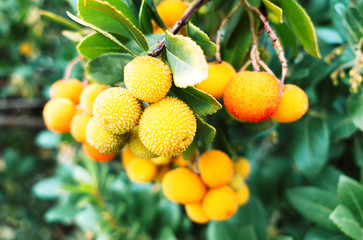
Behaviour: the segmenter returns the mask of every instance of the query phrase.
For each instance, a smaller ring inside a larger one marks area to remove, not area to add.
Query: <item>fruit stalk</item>
[[[73,68],[77,63],[83,59],[83,57],[81,56],[79,56],[70,61],[65,70],[63,80],[66,81],[70,79],[70,76]]]
[[[173,34],[175,34],[179,32],[179,31],[189,20],[203,5],[209,1],[210,0],[197,0],[194,4],[189,10],[185,12],[181,19],[177,21],[173,27],[170,31]],[[165,46],[165,36],[163,39],[159,41],[158,45],[153,49],[151,51],[148,55],[154,57],[158,56],[161,52]]]

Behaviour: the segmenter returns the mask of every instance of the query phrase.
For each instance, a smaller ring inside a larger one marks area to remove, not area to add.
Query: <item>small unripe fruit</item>
[[[157,173],[157,166],[150,161],[149,159],[135,158],[128,165],[126,169],[126,172],[128,176],[131,181],[139,183],[144,182],[148,182],[154,179]]]
[[[82,82],[77,79],[70,79],[66,81],[64,80],[59,80],[52,84],[51,88],[50,89],[50,95],[51,99],[58,98],[67,98],[71,100],[76,106],[79,102],[80,95],[83,89],[83,85]]]
[[[102,92],[108,88],[109,88],[109,86],[95,83],[93,83],[85,87],[80,96],[80,103],[84,110],[91,114],[92,114],[93,106],[93,104],[97,96]]]
[[[72,136],[76,141],[81,142],[86,142],[86,131],[87,125],[92,116],[89,114],[85,112],[82,112],[78,113],[73,117],[70,128],[70,132]]]
[[[242,187],[244,183],[244,181],[243,177],[239,174],[235,174],[232,178],[228,185],[234,190],[236,191]]]
[[[175,156],[181,153],[192,143],[196,130],[196,119],[191,109],[184,102],[173,97],[165,97],[164,99],[147,107],[141,115],[139,126],[139,136],[143,144],[145,145],[147,149],[160,156]]]
[[[119,152],[125,145],[128,140],[129,136],[129,132],[122,135],[117,135],[110,132],[101,127],[95,119],[95,117],[92,117],[89,122],[87,126],[86,133],[86,137],[87,143],[88,143],[95,148],[100,152],[104,154],[111,154]]]
[[[46,126],[49,130],[60,133],[65,133],[69,132],[72,119],[76,111],[74,103],[70,100],[66,98],[56,98],[51,100],[47,102],[43,110],[43,118]]]
[[[238,205],[241,206],[247,203],[249,199],[250,195],[250,192],[248,187],[246,183],[243,183],[243,184],[236,192],[237,197]]]
[[[210,219],[206,214],[203,209],[201,203],[196,203],[194,204],[186,204],[185,207],[186,212],[188,216],[192,221],[200,224],[204,224],[211,220]]]
[[[272,119],[278,122],[283,123],[288,123],[296,121],[304,115],[308,109],[308,98],[306,94],[302,89],[295,85],[291,84],[284,85],[282,98],[279,107],[275,113],[272,117]]]
[[[99,124],[103,128],[115,134],[123,134],[130,131],[137,125],[141,112],[141,105],[140,101],[135,98],[128,90],[120,87],[114,87],[105,90],[97,96],[93,106],[93,112],[95,119]]]
[[[161,165],[165,165],[171,163],[172,159],[172,157],[167,157],[162,156],[158,157],[149,159],[155,164],[159,166]]]
[[[229,183],[232,178],[234,173],[233,164],[231,160],[227,154],[219,150],[211,150],[202,154],[198,162],[198,167],[202,180],[210,187],[217,187],[225,185]]]
[[[132,95],[141,100],[146,102],[153,103],[158,101],[165,97],[171,86],[172,82],[172,76],[169,67],[165,64],[159,59],[154,57],[147,56],[137,57],[126,65],[124,71],[124,81],[127,88],[131,93]]]
[[[138,127],[137,125],[131,132],[130,139],[128,145],[130,150],[136,157],[148,159],[153,158],[159,157],[158,156],[147,149],[143,144],[140,139],[138,135]]]
[[[238,202],[236,193],[228,186],[223,186],[221,187],[213,188],[208,191],[205,196],[202,202],[202,206],[207,216],[211,218],[212,220],[223,221],[228,219],[235,214],[238,209]]]
[[[166,26],[169,28],[173,27],[173,26],[183,15],[187,7],[181,0],[163,0],[157,7],[157,11],[160,17]]]
[[[251,165],[247,159],[243,157],[240,157],[234,164],[235,173],[241,175],[244,179],[248,177],[251,171]]]
[[[172,201],[184,204],[193,203],[197,203],[201,201],[206,192],[206,187],[200,177],[187,168],[178,168],[168,172],[164,177],[162,183],[162,187],[165,197]]]
[[[219,99],[223,98],[223,96],[227,83],[236,72],[232,65],[231,66],[228,62],[222,61],[223,62],[219,63],[214,62],[208,63],[208,74],[209,74],[208,78],[195,86],[197,88],[213,96],[214,98]]]
[[[236,74],[231,78],[226,87],[224,94],[224,103],[228,111],[235,117],[240,120],[256,123],[263,121],[271,117],[276,111],[279,105],[281,97],[279,82],[276,77],[266,72],[258,72],[244,71]]]
[[[102,162],[108,162],[117,156],[117,153],[113,154],[104,154],[100,152],[96,149],[87,143],[83,143],[82,145],[82,149],[85,154],[90,158],[98,162],[104,163]]]

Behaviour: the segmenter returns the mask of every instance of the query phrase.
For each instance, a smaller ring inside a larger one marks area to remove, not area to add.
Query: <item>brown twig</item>
[[[247,11],[249,19],[251,32],[252,32],[252,47],[250,52],[250,56],[253,68],[256,72],[260,71],[259,61],[258,42],[258,38],[255,27],[255,23],[253,15],[251,11]],[[247,1],[243,0],[243,3],[248,10],[249,6],[249,5]]]
[[[201,7],[210,0],[196,0],[196,2],[191,6],[189,10],[186,11],[180,20],[178,20],[170,31],[173,34],[175,34],[179,32],[180,30],[189,20],[199,9]],[[153,49],[151,51],[148,55],[154,57],[158,56],[161,52],[165,46],[165,37],[161,40],[160,40],[156,47]]]
[[[68,81],[70,78],[70,76],[74,66],[80,61],[84,58],[81,56],[79,56],[70,61],[65,70],[63,79],[64,81]]]

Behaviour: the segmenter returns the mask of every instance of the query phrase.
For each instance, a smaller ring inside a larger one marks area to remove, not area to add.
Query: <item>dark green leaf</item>
[[[280,236],[272,238],[269,240],[293,240],[293,237],[289,236]]]
[[[362,26],[363,20],[363,16],[361,11],[354,7],[348,7],[345,11],[343,21],[344,26],[348,36],[350,36],[351,41],[354,43],[358,43],[363,36],[363,24]]]
[[[52,177],[52,178],[43,179],[43,180],[39,182],[34,185],[32,191],[35,196],[42,199],[51,199],[55,198],[60,194],[61,186],[62,182],[57,178],[56,177]]]
[[[336,142],[340,140],[345,139],[349,137],[355,132],[356,128],[353,124],[350,118],[345,114],[340,114],[336,113],[338,114],[331,114],[329,118],[328,119],[329,126],[331,134],[331,140],[332,142]]]
[[[362,93],[358,93],[356,94],[351,94],[348,98],[346,104],[346,106],[348,114],[352,121],[354,125],[362,131],[363,131],[363,103],[362,105],[363,99],[363,95]]]
[[[252,225],[242,226],[235,224],[231,222],[219,222],[213,221],[208,224],[207,231],[207,240],[222,240],[220,239],[227,240],[246,239],[251,240],[258,240],[254,227]]]
[[[363,234],[362,229],[358,222],[356,220],[352,213],[350,212],[348,208],[343,205],[339,205],[330,216],[330,219],[338,226],[340,230],[346,234],[348,236],[356,240],[362,240],[363,238]]]
[[[72,222],[75,215],[77,214],[77,210],[75,206],[70,203],[67,202],[53,207],[46,212],[44,216],[45,220],[50,223],[59,222],[63,224],[70,225]]]
[[[216,54],[216,45],[212,42],[210,40],[207,34],[205,33],[200,29],[196,26],[190,22],[186,25],[186,27],[187,35],[199,45],[202,49],[205,55],[208,56],[212,57],[213,56]]]
[[[133,59],[131,56],[124,54],[104,54],[92,60],[88,63],[86,68],[87,76],[93,81],[102,84],[109,85],[113,85],[119,83],[123,81],[123,74],[124,68],[127,63]]]
[[[324,167],[320,173],[312,182],[314,185],[325,190],[326,190],[330,191],[334,193],[337,191],[337,187],[339,180],[339,179],[342,174],[342,172],[334,167],[335,166],[327,165],[328,166]]]
[[[206,122],[200,117],[196,114],[197,122],[197,131],[198,139],[199,139],[204,142],[205,145],[208,145],[212,143],[216,134],[216,129],[212,126]]]
[[[291,30],[285,21],[284,23],[278,24],[275,25],[275,30],[277,35],[279,39],[280,40],[285,52],[289,55],[286,56],[296,57],[299,51],[297,40],[294,33]],[[299,78],[299,74],[294,73],[291,77],[298,78]],[[305,69],[303,69],[299,68],[300,71]],[[308,71],[307,68],[306,71]]]
[[[150,8],[148,4],[147,5],[147,0],[142,0],[139,13],[139,22],[141,30],[146,34],[152,34],[153,32],[153,26],[151,21],[152,15],[149,8]]]
[[[330,229],[335,230],[336,228],[329,218],[329,216],[334,210],[338,204],[338,200],[334,194],[318,188],[312,187],[298,187],[287,190],[287,197],[289,201],[300,214],[311,221],[319,225]]]
[[[302,240],[350,240],[342,234],[337,234],[337,232],[328,230],[320,227],[314,227],[309,230],[304,237],[304,239]]]
[[[297,37],[302,44],[305,50],[312,56],[320,58],[320,54],[319,52],[317,40],[313,24],[310,18],[307,13],[299,4],[296,0],[285,0],[283,1],[279,1],[284,12],[288,20],[291,25],[294,32]]]

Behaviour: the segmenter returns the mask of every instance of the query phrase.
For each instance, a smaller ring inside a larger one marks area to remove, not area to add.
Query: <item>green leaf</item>
[[[315,57],[321,58],[320,57],[317,40],[313,24],[308,14],[307,13],[296,0],[285,0],[283,1],[279,1],[284,12],[288,20],[291,25],[294,32],[297,37],[302,44],[307,53]]]
[[[204,116],[213,114],[223,107],[222,106],[215,98],[214,98],[210,95],[194,87],[180,88],[173,86],[172,85],[171,92],[174,94],[181,100],[188,104],[189,107],[197,114],[201,116]]]
[[[312,179],[317,176],[317,175],[324,166],[327,160],[329,145],[329,131],[326,124],[322,119],[314,117],[308,116],[305,119],[295,126],[294,131],[293,138],[290,146],[294,162],[300,171],[307,177]]]
[[[174,82],[177,87],[185,88],[189,86],[193,86],[198,83],[202,82],[204,80],[208,77],[208,68],[206,60],[203,54],[203,50],[193,41],[190,38],[179,35],[174,35],[168,31],[166,31],[165,38],[165,42],[167,58],[173,75]]]
[[[213,57],[216,53],[216,45],[212,42],[210,40],[207,34],[205,33],[200,29],[196,26],[190,22],[186,25],[186,31],[188,36],[198,44],[202,49],[205,55],[208,56]]]
[[[239,239],[258,240],[257,236],[256,235],[256,231],[252,225],[247,225],[247,226],[225,221],[219,222],[213,221],[208,224],[207,229],[207,240],[234,240]]]
[[[359,137],[355,138],[354,137],[353,150],[353,154],[354,160],[357,166],[362,167],[363,165],[363,142],[362,138],[357,138]]]
[[[293,237],[289,236],[279,236],[275,237],[270,239],[271,240],[293,240]]]
[[[338,200],[334,194],[318,188],[314,187],[298,187],[287,190],[287,197],[289,201],[299,213],[309,220],[321,226],[334,230],[336,229],[335,225],[330,221],[329,216],[334,210],[338,204]]]
[[[356,219],[360,219],[360,222],[363,226],[363,187],[361,184],[354,180],[350,178],[345,176],[341,176],[339,180],[338,187],[338,192],[337,190],[339,200],[341,204],[343,204],[358,218]]]
[[[343,20],[343,24],[348,35],[353,43],[358,43],[363,36],[363,25],[362,27],[363,20],[363,16],[361,13],[361,11],[354,7],[349,7],[345,10]]]
[[[45,213],[44,217],[47,222],[52,223],[59,222],[66,225],[70,225],[72,222],[74,217],[77,213],[77,208],[76,210],[75,206],[70,203],[66,202],[51,208]]]
[[[297,40],[295,36],[295,35],[287,24],[288,23],[284,22],[280,24],[277,24],[274,26],[276,34],[281,42],[282,45],[286,54],[292,58],[295,58],[299,52],[299,48]],[[299,76],[295,72],[294,75],[291,75],[291,78],[295,77],[295,78]],[[300,71],[304,69],[299,69]]]
[[[154,21],[155,21],[157,25],[161,27],[163,29],[167,29],[167,26],[164,24],[157,11],[157,9],[155,5],[154,0],[146,0],[147,5],[148,4],[150,12]]]
[[[93,81],[97,83],[108,85],[113,85],[122,82],[124,73],[123,72],[126,64],[134,58],[126,54],[103,54],[98,57],[93,59],[87,64],[86,71],[87,76]]]
[[[283,22],[282,17],[282,13],[283,13],[282,9],[268,0],[263,0],[263,2],[265,5],[268,11],[268,17],[272,22],[276,24],[281,23]]]
[[[198,139],[199,139],[204,142],[205,145],[208,145],[212,143],[215,137],[216,133],[216,129],[212,126],[203,120],[200,116],[196,114],[197,122],[197,131]]]
[[[195,153],[195,151],[197,143],[197,138],[196,136],[193,140],[193,141],[189,146],[182,154],[183,158],[188,161],[191,160]]]
[[[51,177],[51,178],[44,179],[33,186],[32,191],[35,196],[42,199],[53,199],[57,197],[59,195],[61,187],[61,182],[59,179],[55,177]]]
[[[137,29],[133,23],[123,14],[123,12],[113,5],[110,4],[110,3],[97,0],[84,0],[86,5],[86,7],[92,8],[112,17],[120,23],[132,37],[144,51],[147,51],[149,48],[148,44],[144,36],[141,31]]]
[[[121,51],[122,51],[122,47],[121,47],[113,41],[103,35],[99,33],[95,33],[86,37],[77,47],[78,50],[81,55],[86,58],[91,59],[95,58],[103,54],[108,53],[117,53]]]
[[[328,119],[329,126],[331,134],[331,140],[332,142],[336,142],[340,140],[348,138],[356,131],[356,127],[353,124],[350,118],[345,114],[341,114],[335,113],[336,114],[331,114]]]
[[[82,27],[69,20],[62,17],[54,13],[47,11],[43,10],[39,10],[40,14],[48,18],[53,21],[61,24],[69,28],[76,30],[81,30],[82,28]]]
[[[324,167],[317,177],[313,179],[312,183],[316,186],[325,190],[332,191],[330,192],[336,193],[339,180],[339,179],[342,174],[342,172],[334,167],[330,165],[326,165],[328,166]]]
[[[347,208],[343,205],[339,205],[330,216],[330,218],[339,228],[342,232],[343,232],[348,236],[356,240],[360,240],[363,239],[363,234],[362,229],[358,222],[357,222],[355,218],[349,210],[348,208]]]
[[[96,211],[95,207],[90,204],[87,204],[85,208],[81,210],[76,214],[74,219],[76,224],[83,229],[93,232],[95,229],[99,229],[100,228],[99,224],[101,220],[101,218],[100,214]]]
[[[61,138],[61,134],[53,132],[46,130],[42,130],[36,137],[36,143],[40,148],[49,149],[55,148],[60,144]]]
[[[151,21],[152,17],[152,15],[149,8],[150,8],[148,4],[147,5],[147,0],[142,0],[139,13],[139,21],[140,27],[143,32],[147,34],[152,34],[153,32],[153,26]]]
[[[305,235],[303,240],[350,240],[342,234],[337,234],[337,232],[328,230],[320,227],[314,227],[310,229],[309,230]]]
[[[137,56],[136,55],[123,45],[119,40],[109,33],[96,26],[89,23],[75,16],[69,12],[67,12],[67,15],[73,20],[77,22],[82,25],[92,29],[100,33],[114,42],[118,45],[124,50],[133,56]]]
[[[347,112],[354,125],[362,131],[363,131],[363,103],[362,105],[363,99],[363,95],[362,93],[358,93],[356,94],[351,94],[348,98],[346,104]]]

